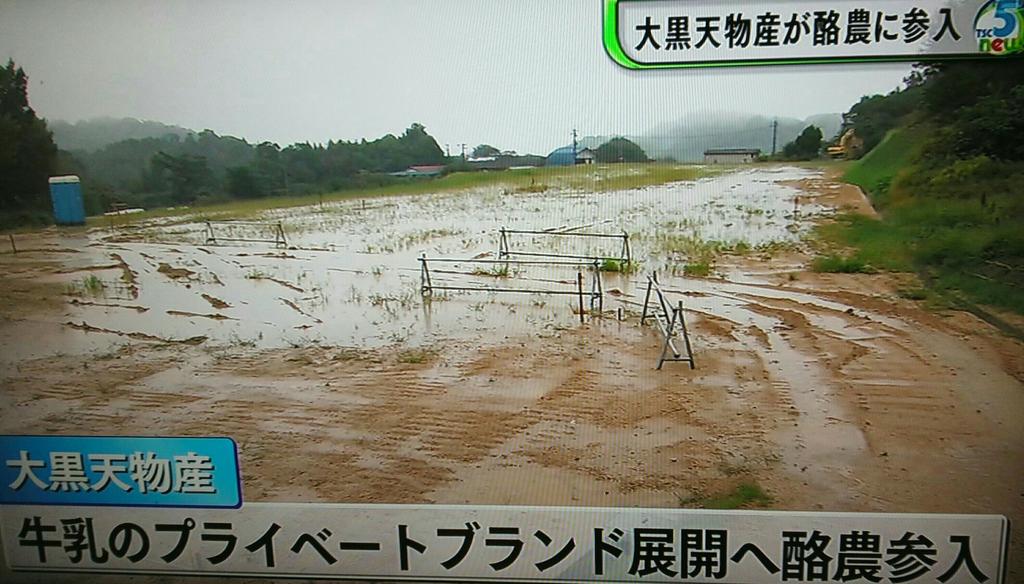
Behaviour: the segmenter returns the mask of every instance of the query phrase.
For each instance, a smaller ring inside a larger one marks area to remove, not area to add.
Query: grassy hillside
[[[866,97],[848,113],[858,134],[885,135],[867,155],[848,169],[845,179],[866,189],[882,219],[847,216],[821,230],[824,240],[833,247],[814,264],[820,271],[912,271],[919,275],[927,289],[908,291],[909,298],[931,297],[949,305],[967,309],[997,324],[1002,321],[982,305],[1024,314],[1024,141],[1024,68],[1002,61],[933,64],[917,69],[907,80],[907,86],[888,95]],[[1024,339],[1024,332],[1013,330]]]
[[[908,166],[922,146],[924,133],[906,128],[898,128],[888,133],[881,143],[850,167],[843,177],[846,182],[857,185],[872,195],[874,205],[883,206],[887,202],[883,200],[893,179],[902,168]]]
[[[913,297],[928,297],[947,305],[972,307],[975,302],[1024,314],[1024,165],[993,160],[984,155],[940,165],[931,164],[926,147],[937,131],[934,127],[918,124],[894,129],[874,150],[849,168],[843,179],[864,188],[881,214],[880,220],[854,215],[841,216],[837,222],[820,228],[824,240],[836,247],[814,265],[821,271],[913,271],[921,276],[928,289],[908,292]]]

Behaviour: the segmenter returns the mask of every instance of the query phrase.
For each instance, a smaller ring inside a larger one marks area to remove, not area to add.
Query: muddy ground
[[[231,435],[240,446],[245,498],[250,501],[525,504],[665,507],[698,506],[750,482],[764,487],[773,509],[1004,514],[1014,522],[1010,582],[1024,578],[1024,346],[969,313],[932,311],[898,293],[916,284],[910,275],[816,274],[807,270],[814,248],[800,239],[837,209],[873,212],[858,190],[819,172],[769,169],[738,175],[737,185],[760,183],[770,213],[743,213],[758,222],[779,213],[778,226],[748,230],[756,245],[779,239],[789,245],[720,256],[710,278],[693,278],[674,271],[674,253],[638,237],[644,273],[607,276],[605,312],[581,325],[565,301],[468,293],[422,302],[415,259],[424,245],[374,250],[372,226],[347,254],[344,227],[319,227],[338,237],[306,241],[283,251],[259,245],[234,248],[168,239],[180,226],[98,229],[70,236],[51,231],[21,237],[21,253],[2,255],[0,432]],[[666,290],[685,304],[697,369],[675,362],[655,371],[661,340],[653,328],[638,323],[645,273],[660,268]],[[476,229],[449,227],[425,248],[432,254],[477,255],[491,236],[490,225]],[[570,225],[592,223],[608,209],[579,212],[572,194],[536,195],[564,207]],[[565,283],[566,274],[523,274],[527,282]],[[82,276],[100,275],[103,294],[89,294]],[[603,230],[636,229],[624,215]],[[621,208],[643,210],[649,191]],[[543,208],[543,201],[524,196],[523,209]],[[721,217],[708,228],[718,234],[732,218]]]

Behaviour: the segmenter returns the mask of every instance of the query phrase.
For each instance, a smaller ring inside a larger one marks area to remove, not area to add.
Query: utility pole
[[[466,148],[467,144],[466,143],[462,143],[458,145],[461,147],[461,157],[464,162],[466,159]]]
[[[576,159],[578,151],[577,130],[573,128],[572,132],[573,142],[573,163],[575,164]]]
[[[445,146],[445,154],[446,158],[450,158],[450,144],[446,143]]]
[[[772,128],[772,153],[773,157],[776,153],[777,143],[777,133],[778,123],[777,119],[773,121]]]

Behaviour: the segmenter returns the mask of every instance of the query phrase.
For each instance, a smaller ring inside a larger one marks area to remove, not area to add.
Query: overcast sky
[[[818,113],[846,111],[861,95],[892,91],[909,70],[909,64],[844,65],[645,72],[623,70],[606,56],[601,43],[601,0],[369,0],[279,2],[263,1],[92,1],[0,0],[0,58],[12,57],[30,76],[30,102],[42,117],[73,121],[98,116],[133,117],[239,136],[252,141],[270,140],[282,143],[369,138],[400,131],[418,121],[443,145],[490,143],[498,147],[542,154],[569,141],[574,126],[583,135],[633,134],[698,112],[730,111],[802,118]]]

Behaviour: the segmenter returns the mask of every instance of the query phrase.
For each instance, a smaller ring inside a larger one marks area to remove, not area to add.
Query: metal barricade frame
[[[536,257],[544,257],[609,261],[618,261],[628,265],[632,263],[631,249],[628,234],[625,230],[621,234],[613,233],[595,233],[568,231],[523,230],[509,229],[502,226],[499,230],[499,259],[514,255]],[[622,245],[619,256],[590,256],[570,254],[564,254],[544,252],[518,251],[511,249],[508,234],[518,234],[590,238],[609,238],[622,239]]]
[[[648,284],[644,301],[640,324],[644,325],[648,319],[653,319],[657,322],[659,330],[664,338],[664,342],[656,369],[660,370],[666,361],[689,363],[691,370],[695,368],[695,363],[684,315],[683,302],[679,300],[676,306],[672,306],[658,282],[656,272],[647,276]],[[681,353],[675,345],[672,339],[681,333],[685,348],[685,356]],[[658,300],[650,314],[648,309],[653,291]],[[678,333],[675,327],[679,327]]]
[[[521,293],[555,295],[576,296],[579,300],[579,314],[581,323],[585,322],[585,298],[589,297],[591,311],[603,312],[603,286],[599,258],[587,258],[590,262],[574,261],[495,259],[439,258],[429,258],[423,253],[418,259],[420,263],[421,294],[429,297],[435,290],[444,291],[474,291],[500,293]],[[431,278],[430,262],[441,263],[463,263],[467,264],[504,265],[573,266],[575,267],[590,266],[592,273],[590,291],[585,293],[583,271],[576,271],[576,290],[561,290],[493,287],[487,286],[465,286],[435,285]]]
[[[212,244],[217,245],[220,241],[232,242],[273,243],[275,247],[287,247],[287,241],[282,222],[234,221],[229,220],[219,221],[213,221],[209,220],[205,222],[206,244]],[[213,225],[238,226],[255,226],[272,229],[273,238],[223,237],[225,236],[217,236]]]

